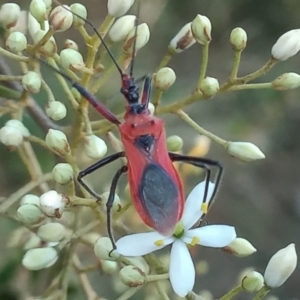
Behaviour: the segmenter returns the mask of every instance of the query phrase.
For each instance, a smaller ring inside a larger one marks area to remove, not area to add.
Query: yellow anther
[[[159,247],[164,245],[164,241],[162,240],[158,240],[154,242],[155,245]]]
[[[200,242],[200,238],[196,236],[194,236],[190,244],[192,246],[194,246]]]
[[[203,203],[202,202],[201,209],[204,214],[207,214],[208,210],[208,204],[207,203]]]

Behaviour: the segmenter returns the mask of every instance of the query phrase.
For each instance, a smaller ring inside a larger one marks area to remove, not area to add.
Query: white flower
[[[135,234],[123,237],[116,242],[117,250],[118,253],[125,256],[140,256],[163,248],[168,245],[173,244],[171,249],[169,273],[170,281],[174,291],[179,296],[183,297],[192,290],[195,280],[195,270],[187,245],[192,246],[197,244],[203,246],[221,248],[226,246],[232,242],[236,237],[236,235],[234,227],[223,225],[209,225],[196,228],[191,228],[202,216],[206,212],[207,202],[203,204],[203,198],[205,187],[205,182],[201,182],[191,192],[186,201],[182,218],[176,226],[173,235],[168,236],[164,236],[157,232],[152,232]],[[214,188],[214,184],[210,182],[209,186],[207,199],[211,198]]]

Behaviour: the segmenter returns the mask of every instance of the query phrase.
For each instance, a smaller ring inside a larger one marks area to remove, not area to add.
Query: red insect
[[[121,174],[127,173],[132,197],[136,210],[144,222],[149,226],[164,235],[171,235],[176,224],[180,219],[182,215],[185,199],[182,183],[178,173],[173,164],[174,161],[180,161],[191,164],[206,170],[206,186],[204,196],[206,202],[208,187],[211,175],[210,166],[218,167],[215,189],[211,197],[215,196],[222,174],[222,166],[216,161],[204,158],[185,156],[168,152],[166,145],[166,137],[163,120],[151,115],[148,108],[151,86],[151,76],[145,76],[141,98],[139,94],[139,89],[132,75],[133,63],[128,74],[123,73],[100,35],[95,28],[89,21],[85,20],[95,30],[116,66],[121,76],[122,87],[121,92],[127,101],[126,110],[123,121],[120,120],[81,85],[59,70],[55,70],[68,80],[93,107],[105,118],[116,125],[119,130],[124,149],[123,151],[104,158],[79,173],[78,182],[91,194],[101,201],[99,196],[90,189],[81,179],[85,176],[117,159],[126,156],[128,163],[117,171],[113,178],[107,203],[107,217],[108,233],[115,247],[113,236],[111,230],[111,222],[110,213],[114,198],[116,187]],[[135,53],[135,45],[133,45],[133,53]]]

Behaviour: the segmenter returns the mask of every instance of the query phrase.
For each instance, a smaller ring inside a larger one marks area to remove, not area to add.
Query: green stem
[[[2,85],[0,85],[0,93],[1,97],[9,99],[18,100],[21,98],[22,93],[12,89],[6,87]]]
[[[202,61],[200,69],[200,73],[197,86],[197,90],[199,90],[202,82],[206,75],[207,68],[209,56],[209,42],[205,44],[204,44],[202,48]]]
[[[269,293],[270,289],[269,287],[265,286],[257,293],[257,295],[252,299],[255,300],[260,300],[262,299]]]
[[[242,291],[243,291],[243,290],[242,286],[238,286],[236,287],[229,291],[229,292],[219,299],[220,300],[229,300],[236,295]]]
[[[241,55],[242,51],[235,51],[234,54],[235,58],[234,56],[234,61],[233,66],[229,80],[231,82],[235,81],[236,80],[239,67],[240,63]]]
[[[272,83],[256,83],[254,84],[249,84],[239,85],[235,85],[228,89],[228,91],[229,91],[248,90],[249,89],[268,89],[272,88]]]

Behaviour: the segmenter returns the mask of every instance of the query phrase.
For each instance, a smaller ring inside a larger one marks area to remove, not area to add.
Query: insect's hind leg
[[[196,157],[186,156],[175,153],[173,153],[169,152],[169,156],[172,161],[180,161],[182,162],[191,164],[197,167],[202,168],[206,171],[205,188],[203,200],[204,204],[207,200],[207,198],[209,183],[211,175],[211,167],[216,167],[218,170],[215,182],[215,187],[208,205],[209,205],[208,209],[209,208],[213,202],[217,192],[221,179],[223,171],[223,168],[221,164],[217,161],[205,158],[200,157]]]
[[[125,156],[125,154],[122,150],[122,152],[119,152],[112,155],[104,158],[80,172],[79,173],[77,177],[77,180],[83,187],[85,189],[93,196],[98,200],[100,201],[101,199],[101,197],[90,188],[82,179],[84,177],[92,173],[96,170],[116,160],[117,159]]]

